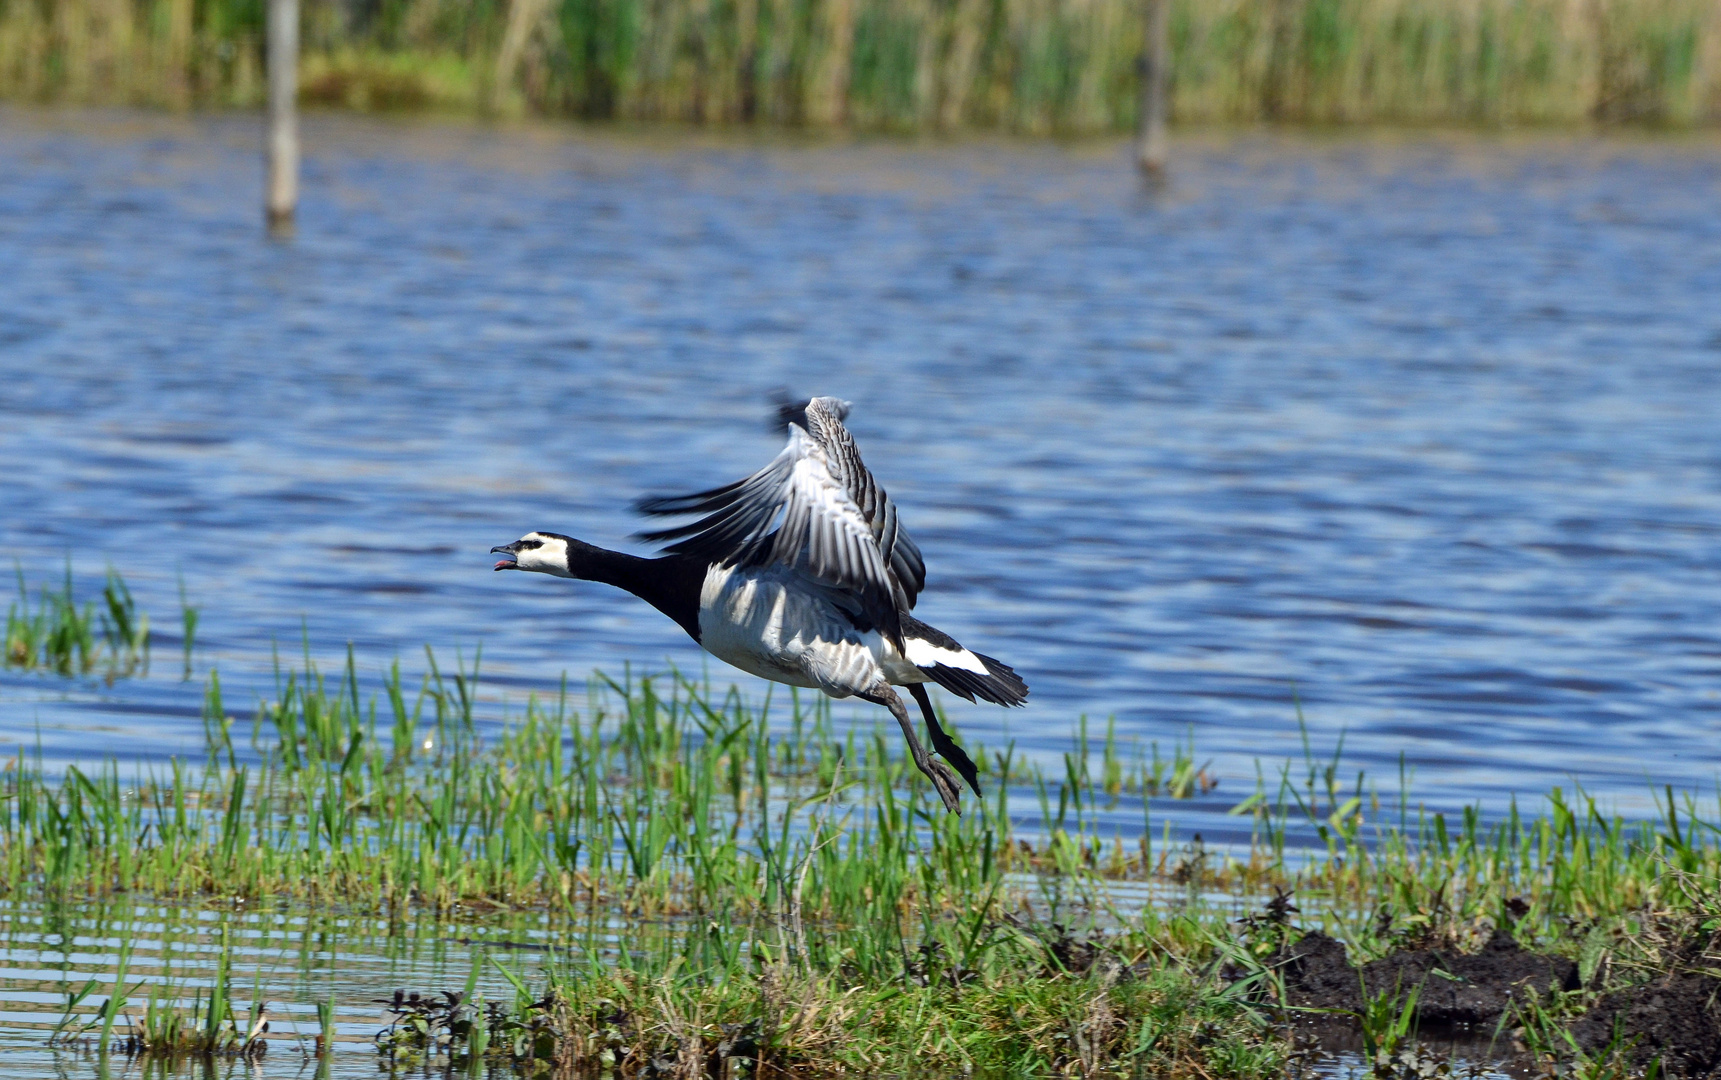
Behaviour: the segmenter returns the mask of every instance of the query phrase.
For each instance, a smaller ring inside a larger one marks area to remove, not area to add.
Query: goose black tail
[[[972,653],[988,669],[985,675],[970,670],[938,664],[919,668],[944,688],[971,701],[978,699],[1003,706],[1022,706],[1030,693],[1026,683],[1012,668],[993,658],[977,653]]]

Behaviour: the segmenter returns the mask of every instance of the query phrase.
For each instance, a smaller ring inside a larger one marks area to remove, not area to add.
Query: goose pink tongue
[[[498,571],[504,569],[515,567],[516,564],[514,560],[510,559],[508,560],[501,560],[497,561],[493,569]]]

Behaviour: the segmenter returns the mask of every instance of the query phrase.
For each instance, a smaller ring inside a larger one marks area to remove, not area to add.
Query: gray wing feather
[[[802,408],[806,429],[825,451],[833,476],[843,484],[866,521],[878,547],[906,595],[908,608],[912,607],[925,582],[924,562],[917,546],[900,527],[896,507],[864,464],[851,434],[842,423],[848,412],[848,404],[831,398],[814,398]]]
[[[738,482],[690,495],[642,500],[637,508],[649,515],[703,514],[690,524],[642,534],[642,539],[658,542],[673,541],[665,550],[728,565],[757,566],[779,564],[803,571],[819,582],[853,592],[864,616],[895,640],[900,638],[900,613],[911,609],[925,583],[925,569],[920,552],[899,521],[896,508],[863,463],[853,440],[841,423],[847,405],[830,398],[819,398],[781,411],[790,439],[782,452],[760,471]]]

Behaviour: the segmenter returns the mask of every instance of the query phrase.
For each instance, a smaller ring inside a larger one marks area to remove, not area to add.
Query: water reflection
[[[530,916],[392,927],[384,920],[325,910],[234,911],[122,901],[113,903],[0,904],[0,1077],[152,1077],[375,1076],[378,1064],[372,1037],[388,1020],[382,1005],[398,987],[427,992],[465,988],[469,977],[488,1000],[512,1001],[513,988],[484,958],[497,949],[514,971],[538,981],[537,952],[527,945],[544,938],[539,919]],[[89,1026],[123,965],[128,1000],[115,1027],[116,1038],[140,1022],[151,999],[187,1010],[206,1003],[223,959],[230,965],[229,987],[235,1016],[243,1018],[257,1001],[266,1001],[270,1023],[267,1052],[255,1061],[220,1058],[167,1063],[99,1052],[99,1025]],[[317,1002],[334,1002],[332,1054],[314,1052],[320,1030]],[[67,1019],[67,1000],[93,978],[101,984]]]

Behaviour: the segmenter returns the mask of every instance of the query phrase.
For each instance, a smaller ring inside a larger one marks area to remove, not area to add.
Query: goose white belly
[[[712,655],[750,674],[791,685],[816,688],[839,698],[868,690],[882,679],[897,685],[929,681],[928,676],[908,661],[878,631],[862,632],[854,628],[842,611],[801,575],[779,567],[748,569],[714,566],[707,570],[699,605],[700,644]]]

